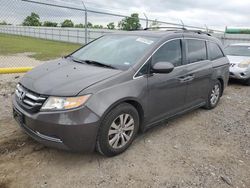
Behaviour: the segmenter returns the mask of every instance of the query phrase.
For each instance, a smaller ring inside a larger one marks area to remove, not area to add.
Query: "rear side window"
[[[206,42],[202,40],[188,39],[187,40],[187,64],[192,63],[200,61],[207,60],[207,53],[206,46]]]
[[[152,65],[153,65],[158,62],[168,62],[172,63],[175,67],[180,66],[182,63],[182,53],[181,40],[177,39],[178,40],[175,40],[168,42],[161,47],[152,57]]]
[[[208,42],[209,56],[209,60],[214,60],[224,57],[224,55],[222,51],[218,45],[212,42]]]

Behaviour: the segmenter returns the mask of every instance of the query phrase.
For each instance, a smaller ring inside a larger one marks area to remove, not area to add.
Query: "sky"
[[[186,25],[191,25],[201,27],[207,26],[209,28],[224,30],[226,26],[249,27],[250,25],[250,0],[198,0],[139,0],[83,0],[87,8],[87,9],[108,12],[125,15],[129,15],[135,12],[139,13],[140,17],[144,18],[144,12],[149,19],[156,19],[162,21],[168,22],[181,23],[181,19]],[[6,20],[5,21],[12,24],[21,24],[24,18],[32,12],[38,13],[42,21],[52,21],[60,23],[65,19],[70,19],[74,21],[74,23],[84,23],[84,12],[80,11],[52,7],[25,2],[21,0],[0,0],[0,21]],[[117,24],[122,18],[118,17],[89,13],[88,15],[88,19],[91,23],[106,25],[111,22],[115,22]],[[33,1],[47,2],[55,4],[79,8],[83,8],[82,1],[80,0],[35,0]],[[145,22],[142,22],[142,26],[145,27]]]

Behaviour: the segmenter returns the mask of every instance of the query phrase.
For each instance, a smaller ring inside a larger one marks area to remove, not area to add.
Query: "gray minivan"
[[[166,31],[150,30],[109,34],[91,42],[69,55],[60,59],[49,62],[35,68],[24,76],[18,84],[13,99],[13,115],[25,132],[36,140],[46,145],[58,148],[75,151],[92,151],[96,149],[102,154],[110,157],[121,153],[129,147],[139,131],[143,131],[163,121],[191,110],[201,107],[209,109],[216,107],[228,82],[229,74],[229,62],[224,53],[221,43],[215,38],[204,32],[182,29],[166,29]]]

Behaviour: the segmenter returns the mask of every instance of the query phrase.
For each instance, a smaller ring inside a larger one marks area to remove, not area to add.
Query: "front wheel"
[[[127,103],[123,103],[119,105],[118,105],[107,114],[101,124],[101,126],[99,130],[97,141],[97,150],[102,154],[109,157],[117,155],[123,152],[130,146],[134,139],[138,131],[139,125],[139,115],[136,109],[131,105]]]
[[[250,78],[246,80],[245,83],[247,86],[250,86]]]
[[[216,107],[220,99],[222,91],[222,87],[220,81],[218,80],[213,84],[212,88],[209,93],[207,101],[205,107],[207,109],[212,109]]]

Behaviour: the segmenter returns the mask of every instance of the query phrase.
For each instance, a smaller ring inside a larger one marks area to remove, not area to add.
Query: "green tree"
[[[9,25],[5,22],[7,21],[2,21],[1,20],[0,25]]]
[[[158,22],[156,18],[153,22],[152,20],[152,24],[151,22],[150,27],[152,27],[156,28],[160,26],[159,22]]]
[[[137,30],[141,28],[141,26],[139,18],[139,14],[138,13],[134,13],[129,17],[127,17],[123,19],[118,23],[118,27],[123,30]]]
[[[61,25],[61,27],[74,27],[74,24],[71,20],[67,19],[65,20],[64,21]]]
[[[101,25],[93,25],[92,28],[97,29],[103,29],[103,26]]]
[[[81,24],[77,24],[76,23],[75,28],[84,28],[84,25],[80,23]]]
[[[40,26],[43,24],[40,22],[40,18],[39,15],[33,12],[32,11],[31,15],[26,17],[22,24],[24,26]]]
[[[107,28],[112,30],[115,29],[115,25],[114,22],[112,22],[108,24],[107,27]]]
[[[54,22],[46,21],[43,23],[43,26],[48,27],[57,27],[58,23]]]
[[[88,22],[87,25],[88,28],[93,28],[93,24],[90,22]]]

